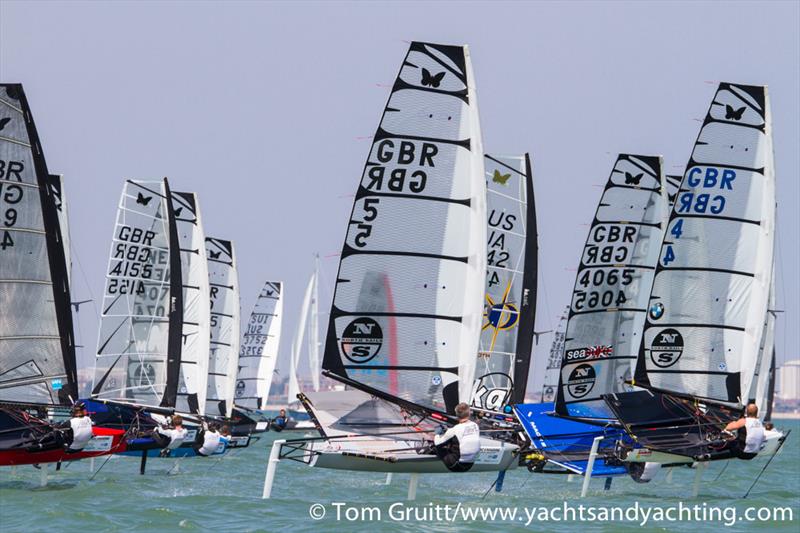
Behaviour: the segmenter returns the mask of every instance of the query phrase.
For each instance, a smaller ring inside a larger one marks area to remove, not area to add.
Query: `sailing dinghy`
[[[376,134],[356,195],[340,260],[323,359],[323,374],[346,385],[349,390],[299,395],[322,437],[275,443],[272,456],[299,460],[318,467],[385,472],[449,472],[438,458],[420,452],[438,424],[451,423],[455,404],[471,401],[484,306],[486,278],[486,187],[480,129],[471,63],[467,47],[412,42],[399,72]],[[471,472],[507,470],[516,467],[518,446],[486,437]],[[272,460],[266,486],[274,473]]]
[[[0,466],[68,461],[101,455],[124,449],[123,431],[94,428],[94,437],[80,453],[65,453],[64,441],[50,438],[57,434],[51,418],[58,410],[63,417],[71,404],[78,399],[78,388],[74,336],[70,300],[66,208],[64,192],[60,178],[49,174],[32,115],[22,86],[18,84],[0,84],[0,216],[3,222],[0,232],[0,379]]]
[[[721,432],[725,425],[741,416],[754,380],[769,308],[775,229],[775,182],[770,109],[766,87],[721,83],[705,118],[672,210],[655,274],[634,381],[643,390],[605,396],[609,407],[637,442],[637,449],[619,451],[628,461],[643,449],[650,457],[657,451],[703,460],[728,457],[729,442]]]
[[[537,472],[553,465],[564,472],[585,473],[595,437],[603,437],[595,451],[605,460],[593,467],[593,475],[604,476],[627,473],[627,469],[613,456],[617,440],[625,437],[603,399],[604,394],[630,390],[630,383],[641,340],[641,335],[660,242],[666,225],[669,201],[660,157],[628,154],[619,154],[606,184],[583,250],[567,317],[560,377],[554,404],[524,404],[516,406],[516,411],[537,452],[528,466]]]

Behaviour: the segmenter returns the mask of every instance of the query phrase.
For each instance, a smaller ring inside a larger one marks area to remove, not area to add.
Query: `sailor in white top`
[[[197,444],[196,451],[198,455],[205,457],[209,456],[215,453],[219,446],[222,438],[218,430],[220,426],[215,422],[211,422],[208,426],[204,433],[202,444]]]
[[[752,403],[746,407],[746,416],[736,421],[729,423],[724,430],[730,432],[737,431],[738,436],[732,447],[733,455],[738,458],[748,460],[756,457],[764,442],[765,438],[765,432],[762,424],[758,417],[758,409],[756,405]]]
[[[72,416],[69,422],[70,428],[72,431],[72,439],[67,449],[67,453],[76,453],[82,451],[93,437],[92,426],[93,424],[91,418],[87,416],[83,404],[76,404],[72,410]]]
[[[456,406],[455,413],[460,422],[449,429],[441,435],[436,435],[434,439],[435,452],[449,470],[456,472],[466,472],[471,468],[480,450],[480,437],[478,424],[470,420],[470,409],[468,405],[462,402]]]
[[[160,435],[161,435],[170,439],[162,451],[161,455],[168,456],[170,451],[181,446],[183,443],[187,435],[187,431],[182,424],[182,418],[179,414],[172,417],[171,422],[174,428],[172,429],[157,427],[155,431]]]

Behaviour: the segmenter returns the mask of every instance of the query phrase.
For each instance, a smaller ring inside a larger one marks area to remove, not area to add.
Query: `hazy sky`
[[[413,3],[321,2],[85,3],[0,1],[0,80],[24,83],[51,171],[66,175],[75,262],[74,298],[94,297],[99,306],[116,208],[123,178],[152,179],[168,176],[174,190],[193,190],[199,194],[206,234],[236,241],[244,315],[248,314],[265,279],[284,280],[287,294],[280,360],[286,362],[302,294],[317,250],[323,257],[340,252],[354,193],[391,85],[410,40],[469,45],[475,71],[485,149],[490,153],[532,153],[540,236],[541,271],[537,330],[551,329],[569,299],[582,246],[600,194],[618,152],[663,155],[668,170],[681,175],[718,81],[769,85],[773,115],[779,203],[778,306],[786,312],[778,320],[778,360],[799,356],[800,162],[800,2],[691,2]],[[96,346],[97,310],[83,306],[79,317],[82,360],[89,362]],[[338,257],[324,258],[323,309],[327,310]],[[538,387],[550,342],[549,334],[541,339],[532,376]]]

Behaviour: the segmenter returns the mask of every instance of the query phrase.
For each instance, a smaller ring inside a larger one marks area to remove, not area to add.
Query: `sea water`
[[[102,468],[92,480],[89,460],[64,465],[58,473],[50,464],[47,485],[40,488],[41,472],[30,466],[0,468],[0,528],[1,532],[208,531],[479,531],[498,530],[529,531],[690,531],[800,531],[800,421],[778,421],[778,427],[794,431],[748,498],[742,498],[766,462],[762,459],[712,463],[703,473],[697,499],[692,497],[695,470],[676,467],[668,478],[664,470],[650,484],[638,484],[626,477],[615,478],[607,491],[604,479],[592,479],[586,499],[579,499],[582,480],[560,475],[529,474],[525,468],[507,472],[502,492],[489,491],[497,475],[493,473],[438,475],[420,475],[416,500],[406,502],[409,474],[395,474],[386,486],[387,474],[316,469],[286,460],[280,461],[270,501],[261,498],[267,460],[273,439],[303,436],[295,433],[264,433],[259,441],[248,448],[231,451],[221,458],[149,459],[145,476],[139,475],[139,459],[126,457],[96,458],[94,467]],[[602,521],[604,512],[628,512],[629,521]],[[468,513],[493,509],[517,515],[472,515]],[[675,519],[680,505],[685,509],[682,520],[667,521],[670,508]],[[575,518],[564,516],[564,507],[574,509]],[[749,508],[756,521],[748,521],[745,513]],[[655,521],[656,508],[666,515]],[[651,514],[641,527],[647,508]],[[593,509],[595,521],[590,521],[589,508]],[[774,516],[784,507],[783,519]],[[583,522],[578,514],[584,505]]]

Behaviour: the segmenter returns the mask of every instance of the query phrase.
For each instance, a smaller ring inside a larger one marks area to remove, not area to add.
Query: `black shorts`
[[[452,438],[446,442],[435,446],[435,453],[442,461],[448,469],[453,472],[465,472],[470,470],[474,463],[470,462],[468,463],[460,461],[460,446],[457,438]]]

